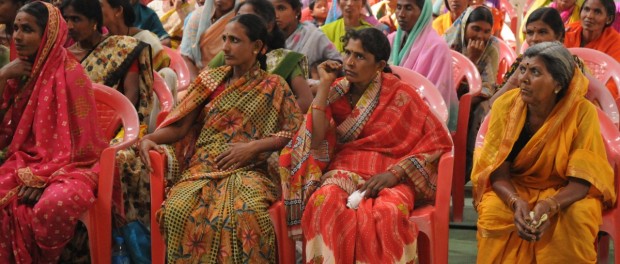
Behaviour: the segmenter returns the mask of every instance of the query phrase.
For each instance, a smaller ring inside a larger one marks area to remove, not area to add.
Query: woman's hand
[[[142,138],[139,142],[139,154],[142,161],[145,167],[149,173],[152,172],[152,168],[150,162],[149,150],[155,150],[163,154],[165,149],[154,142],[146,138]]]
[[[229,143],[230,148],[218,156],[215,161],[218,169],[222,170],[237,169],[245,166],[249,164],[252,159],[259,154],[254,145],[253,142],[249,142],[245,143]]]
[[[398,184],[400,180],[397,176],[392,173],[388,171],[389,172],[384,172],[373,176],[367,181],[365,183],[359,191],[362,192],[366,191],[364,198],[376,198],[379,192],[385,188],[390,188]]]
[[[319,76],[321,82],[325,82],[329,84],[333,83],[334,80],[338,77],[338,73],[342,70],[342,65],[339,61],[328,60],[318,65],[317,69]]]
[[[515,202],[514,209],[514,217],[515,225],[517,229],[519,236],[523,239],[527,241],[533,241],[537,240],[536,229],[529,225],[532,221],[529,215],[530,210],[529,209],[528,203],[521,198],[517,198],[519,199]]]
[[[32,68],[32,64],[24,60],[18,58],[12,61],[3,67],[2,68],[0,74],[3,79],[17,79],[23,76],[30,76]]]
[[[486,46],[486,41],[482,40],[472,40],[470,39],[467,46],[467,51],[469,59],[470,59],[475,65],[482,55],[483,52]]]
[[[553,216],[552,214],[550,205],[548,201],[544,200],[541,200],[537,202],[532,211],[534,212],[534,219],[532,219],[532,222],[539,223],[541,222],[541,217],[545,214],[547,214],[547,220],[545,220],[536,228],[536,232],[535,233],[537,237],[536,239],[539,240],[542,236],[544,232],[550,226],[550,222],[549,219]]]
[[[18,197],[23,204],[33,205],[37,203],[43,193],[44,189],[45,188],[38,188],[23,186],[21,186],[19,191],[18,193]]]

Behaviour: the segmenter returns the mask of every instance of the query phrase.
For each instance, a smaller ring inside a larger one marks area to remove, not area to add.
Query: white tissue
[[[361,192],[358,190],[357,190],[350,195],[347,200],[347,207],[353,209],[357,209],[366,191],[362,192]]]

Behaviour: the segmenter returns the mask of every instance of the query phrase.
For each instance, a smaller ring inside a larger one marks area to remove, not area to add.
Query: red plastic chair
[[[111,212],[112,188],[116,167],[116,155],[117,151],[128,148],[138,140],[139,124],[138,116],[134,107],[130,101],[122,94],[112,88],[99,84],[93,83],[94,96],[96,101],[99,117],[99,123],[103,127],[106,138],[111,139],[121,124],[125,130],[124,137],[122,142],[107,148],[102,152],[98,166],[100,170],[97,194],[97,198],[93,206],[81,217],[81,221],[86,225],[88,231],[91,259],[92,263],[110,263],[111,258],[112,234]]]
[[[160,209],[164,199],[165,184],[166,156],[154,151],[149,152],[151,164],[153,170],[151,174],[151,241],[152,263],[157,264],[165,263],[166,246],[162,236],[160,230],[156,217],[156,212]],[[278,255],[278,263],[295,263],[295,243],[288,235],[288,231],[286,223],[286,218],[285,209],[282,201],[278,201],[269,207],[269,213],[273,223],[276,236],[276,243]]]
[[[620,127],[620,114],[619,114],[616,102],[609,91],[606,86],[597,79],[589,74],[586,74],[586,76],[589,80],[588,91],[586,95],[586,98],[594,103],[600,107],[600,108],[607,116],[613,123],[616,127]]]
[[[174,106],[174,100],[172,94],[165,81],[157,72],[153,72],[154,79],[153,86],[153,90],[155,93],[159,102],[159,113],[157,114],[156,125],[159,126],[170,112]]]
[[[189,69],[178,50],[175,50],[168,47],[164,46],[164,49],[167,53],[170,58],[170,66],[176,73],[178,82],[177,91],[183,91],[187,89],[190,83],[190,76]]]
[[[504,41],[498,39],[498,41],[500,48],[500,60],[498,70],[497,79],[497,83],[502,83],[504,74],[508,71],[510,67],[513,63],[516,60],[517,56],[516,52]]]
[[[612,57],[602,52],[595,50],[587,48],[569,48],[569,50],[572,54],[576,55],[583,60],[586,66],[589,70],[591,74],[604,84],[606,84],[611,80],[613,81],[618,89],[618,94],[620,94],[620,64]],[[615,101],[620,103],[620,97]]]
[[[453,61],[453,81],[456,90],[464,78],[469,83],[469,92],[461,96],[459,103],[459,109],[457,121],[457,127],[456,131],[452,133],[452,137],[454,144],[454,160],[452,193],[453,211],[453,222],[463,222],[465,173],[466,167],[466,150],[468,134],[468,127],[471,109],[471,102],[473,97],[480,94],[482,82],[480,75],[475,65],[465,56],[451,49]]]
[[[410,220],[416,223],[419,229],[420,233],[426,237],[418,236],[418,254],[420,259],[419,263],[448,264],[449,226],[450,196],[453,172],[453,163],[454,161],[452,153],[444,153],[441,158],[438,166],[437,189],[435,201],[434,205],[426,205],[414,209],[410,216]]]
[[[501,0],[500,3],[500,9],[504,11],[507,17],[508,16],[510,20],[510,28],[514,35],[517,31],[517,14],[509,0]]]
[[[433,111],[438,118],[446,124],[448,119],[448,110],[444,100],[442,96],[435,86],[427,79],[420,74],[409,69],[398,66],[389,66],[393,71],[393,73],[398,75],[402,81],[407,83],[411,85],[426,102]]]
[[[620,133],[617,128],[617,125],[604,113],[597,108],[601,133],[605,146],[608,160],[614,170],[615,186],[616,194],[620,188],[620,178],[619,174],[620,156]],[[603,223],[600,227],[599,232],[603,232],[609,235],[614,240],[614,253],[615,263],[620,263],[620,247],[616,246],[616,243],[620,242],[620,209],[617,203],[611,208],[603,212]],[[598,248],[598,263],[608,263],[609,238],[605,237],[599,241]],[[476,147],[482,146],[484,138],[488,129],[489,116],[487,116],[481,126],[476,139]]]

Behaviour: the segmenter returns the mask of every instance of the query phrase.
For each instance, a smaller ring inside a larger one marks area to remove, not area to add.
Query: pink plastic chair
[[[613,123],[616,127],[620,127],[620,114],[619,114],[616,102],[609,91],[606,86],[597,79],[589,74],[586,74],[586,76],[590,81],[588,87],[588,91],[586,95],[586,98],[594,103],[600,107],[600,108],[607,116]]]
[[[620,94],[620,64],[615,59],[608,55],[602,52],[596,50],[585,48],[569,48],[569,50],[572,54],[576,55],[583,60],[586,66],[594,77],[595,77],[604,84],[606,84],[611,80],[615,83],[617,88],[619,89],[618,94]],[[619,97],[616,101],[618,103],[620,99]]]
[[[448,119],[448,110],[444,100],[440,93],[437,89],[430,81],[420,74],[409,69],[398,66],[390,66],[394,74],[398,75],[402,81],[407,83],[411,85],[425,101],[433,111],[438,118],[446,124]]]
[[[453,211],[453,221],[458,222],[462,222],[463,218],[465,174],[466,166],[466,149],[468,134],[468,127],[471,109],[471,102],[473,97],[480,94],[482,82],[480,75],[475,65],[465,56],[455,51],[451,50],[453,61],[453,81],[456,90],[464,78],[469,83],[469,92],[461,96],[459,103],[459,111],[456,131],[452,133],[454,145],[454,160],[452,193]]]
[[[510,28],[514,35],[517,31],[517,15],[515,10],[511,3],[507,0],[501,0],[500,3],[500,9],[504,11],[509,18],[510,20]]]
[[[165,263],[166,246],[160,231],[156,216],[156,212],[160,209],[164,199],[165,184],[166,156],[154,151],[149,152],[151,164],[153,170],[151,174],[151,251],[152,264],[161,264]],[[278,257],[278,263],[295,263],[295,243],[288,235],[288,231],[286,223],[286,217],[284,205],[282,201],[278,201],[269,207],[269,213],[273,223],[276,236],[276,242]]]
[[[170,58],[170,66],[176,73],[178,82],[177,91],[183,91],[187,89],[190,83],[190,76],[189,69],[178,50],[174,50],[168,47],[164,46],[164,49],[167,53]]]
[[[107,139],[111,139],[118,128],[122,125],[125,131],[123,141],[107,148],[101,153],[100,162],[96,165],[100,169],[97,193],[97,198],[93,206],[81,217],[81,221],[86,225],[88,231],[91,259],[92,263],[110,263],[111,259],[112,232],[111,213],[112,189],[113,181],[116,169],[116,155],[117,151],[128,148],[138,140],[139,124],[138,116],[134,107],[130,101],[122,94],[112,88],[99,84],[92,83],[99,116],[99,122],[103,129]]]
[[[617,128],[617,125],[610,119],[599,109],[597,109],[601,133],[605,146],[608,160],[614,170],[615,186],[616,194],[620,189],[619,169],[620,161],[620,133]],[[612,208],[603,212],[603,223],[600,227],[599,231],[608,234],[613,240],[616,245],[620,240],[620,209],[617,203]],[[599,241],[598,248],[598,263],[608,263],[609,238],[605,237]],[[484,138],[488,129],[489,116],[487,116],[481,126],[476,139],[476,147],[482,146],[484,142]],[[615,263],[620,263],[620,247],[614,245],[614,253]]]
[[[516,60],[517,56],[514,50],[505,42],[501,40],[498,40],[498,41],[500,48],[500,60],[498,70],[497,79],[497,83],[502,83],[504,74],[508,71],[510,67],[513,63]]]
[[[156,125],[159,126],[170,112],[174,106],[174,100],[172,94],[165,81],[157,72],[153,72],[154,80],[153,86],[153,90],[155,93],[159,102],[159,108],[160,110],[158,114],[157,113]]]
[[[438,264],[448,264],[449,226],[450,196],[453,172],[453,153],[444,153],[441,158],[438,166],[437,189],[435,201],[434,205],[426,205],[414,208],[410,216],[410,220],[416,223],[422,236],[418,236],[418,254],[420,259],[420,263],[425,264],[429,263]]]

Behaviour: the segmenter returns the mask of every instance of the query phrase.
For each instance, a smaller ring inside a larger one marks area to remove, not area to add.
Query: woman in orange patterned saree
[[[17,14],[13,36],[15,41],[19,58],[0,69],[0,90],[2,94],[0,109],[1,126],[0,137],[0,263],[57,263],[63,248],[73,235],[76,222],[94,200],[94,190],[97,184],[97,173],[90,169],[98,158],[102,149],[107,145],[103,140],[97,124],[97,114],[90,81],[79,64],[63,47],[67,34],[66,25],[58,9],[49,4],[37,1],[23,6]]]
[[[387,64],[390,54],[390,45],[386,36],[378,29],[370,28],[357,31],[349,31],[345,37],[344,66],[345,78],[336,79],[336,74],[343,66],[334,61],[323,62],[319,67],[321,82],[317,95],[302,127],[295,138],[282,152],[280,161],[284,197],[292,236],[300,236],[302,231],[306,244],[306,263],[407,263],[417,260],[417,226],[408,219],[415,204],[431,201],[435,198],[436,182],[436,165],[441,154],[451,150],[452,144],[446,128],[435,116],[413,88],[392,75]],[[347,197],[357,190],[366,194],[357,209],[348,208]]]
[[[474,204],[479,214],[477,226],[478,250],[478,263],[596,263],[597,256],[595,244],[602,218],[603,208],[616,202],[613,171],[608,162],[603,141],[601,136],[596,108],[585,97],[589,81],[576,66],[573,56],[558,42],[544,42],[530,47],[525,53],[519,68],[519,89],[510,90],[495,101],[492,107],[489,128],[482,146],[475,150],[472,178],[474,194]]]
[[[159,222],[166,236],[167,258],[170,263],[274,263],[276,254],[274,230],[267,209],[275,199],[275,185],[266,175],[266,159],[271,152],[281,149],[298,129],[302,116],[295,99],[285,80],[278,76],[269,74],[259,67],[258,59],[264,68],[265,57],[262,53],[268,36],[266,24],[258,16],[248,14],[235,17],[226,25],[222,38],[224,42],[223,49],[227,66],[220,67],[203,71],[190,87],[187,95],[155,132],[144,137],[140,145],[142,158],[149,168],[148,151],[152,149],[165,150],[155,144],[172,144],[191,135],[193,123],[199,123],[199,135],[191,146],[193,150],[185,154],[189,162],[180,176],[173,177],[173,185],[159,214]],[[172,151],[168,151],[168,160],[176,160]]]

